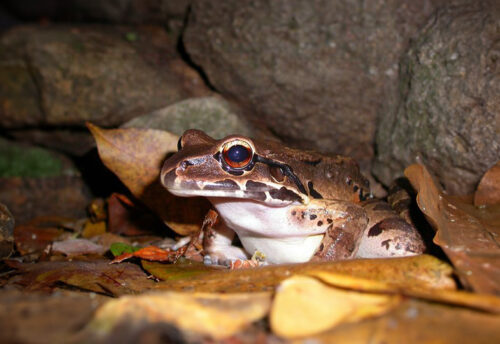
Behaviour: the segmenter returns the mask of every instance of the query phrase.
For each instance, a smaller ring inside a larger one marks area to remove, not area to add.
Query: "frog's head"
[[[172,193],[179,196],[202,196],[210,198],[222,197],[251,200],[272,205],[283,206],[293,203],[308,203],[310,195],[298,174],[294,170],[292,156],[294,151],[273,142],[258,142],[244,136],[232,135],[217,141],[201,131],[192,129],[185,132],[179,140],[178,152],[166,160],[161,171],[161,183]]]

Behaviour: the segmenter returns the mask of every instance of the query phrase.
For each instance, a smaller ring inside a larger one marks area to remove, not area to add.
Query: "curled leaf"
[[[188,279],[180,279],[166,283],[162,282],[157,284],[157,289],[168,290],[185,290],[219,292],[235,292],[268,291],[272,290],[284,280],[295,274],[307,274],[311,271],[317,271],[332,272],[345,275],[375,280],[384,283],[388,283],[392,286],[405,288],[403,287],[410,285],[421,288],[438,288],[446,290],[452,290],[456,288],[455,283],[451,276],[452,270],[450,266],[434,257],[425,255],[411,257],[384,259],[369,259],[319,263],[313,262],[301,264],[274,265],[249,269],[231,270],[219,270],[204,274],[198,274]],[[149,263],[143,267],[155,276],[162,279],[170,274],[170,266],[158,263]]]
[[[486,344],[498,342],[499,335],[498,326],[500,320],[498,315],[472,310],[467,308],[455,307],[440,303],[426,302],[416,299],[409,299],[403,302],[395,309],[383,315],[354,324],[349,324],[345,326],[339,326],[329,331],[307,338],[308,343],[450,343],[482,343]]]
[[[343,323],[356,321],[382,314],[398,305],[401,299],[399,296],[360,292],[335,288],[329,286],[312,277],[300,276],[295,276],[284,281],[277,290],[270,314],[270,322],[273,332],[282,337],[293,338],[309,336],[329,329]]]
[[[418,192],[417,201],[420,208],[436,231],[434,242],[440,246],[453,263],[462,282],[465,286],[478,292],[495,294],[500,295],[500,241],[500,213],[497,209],[490,212],[486,209],[478,209],[457,199],[447,195],[435,184],[431,176],[424,166],[416,164],[405,169],[405,174]]]
[[[185,247],[177,250],[163,249],[153,246],[137,249],[130,252],[130,250],[125,250],[125,252],[117,256],[110,264],[119,263],[123,261],[134,257],[139,258],[146,260],[161,262],[173,262],[179,258],[185,251]]]
[[[204,215],[210,207],[209,202],[201,198],[186,198],[176,197],[171,194],[161,185],[159,176],[162,165],[168,153],[176,151],[177,147],[178,136],[165,131],[149,129],[137,129],[133,128],[108,130],[100,128],[88,122],[87,126],[96,140],[99,156],[103,162],[112,172],[116,174],[132,193],[159,216],[168,226],[181,235],[186,235],[194,232],[200,228]]]
[[[475,193],[474,198],[474,205],[478,206],[487,205],[500,204],[500,160],[493,167],[488,170],[482,178]]]
[[[375,293],[396,294],[438,302],[467,307],[484,311],[500,314],[500,298],[491,295],[481,294],[437,288],[422,287],[416,286],[410,281],[406,284],[395,284],[388,281],[383,282],[375,280],[357,277],[333,272],[317,271],[312,271],[307,274],[316,277],[322,281],[332,286],[345,289]]]

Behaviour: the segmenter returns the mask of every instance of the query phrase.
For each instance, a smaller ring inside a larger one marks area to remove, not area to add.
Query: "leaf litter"
[[[485,293],[496,294],[496,252],[492,240],[499,223],[496,197],[484,197],[498,181],[495,173],[486,173],[476,195],[476,206],[445,194],[439,190],[421,167],[411,166],[406,173],[419,194],[419,206],[437,230],[436,243],[442,247],[454,266],[428,255],[391,259],[380,259],[270,266],[238,270],[207,266],[200,262],[202,248],[196,242],[208,206],[205,201],[174,197],[159,185],[158,177],[161,164],[168,151],[174,151],[178,136],[164,132],[146,129],[121,129],[105,130],[89,124],[89,128],[96,139],[101,159],[124,183],[132,193],[178,234],[191,236],[191,243],[182,247],[187,241],[163,240],[148,221],[131,221],[144,211],[133,199],[117,194],[106,200],[97,200],[89,206],[90,219],[37,222],[18,229],[16,246],[22,257],[4,262],[12,276],[6,279],[5,287],[34,292],[39,291],[55,293],[69,289],[119,299],[100,302],[101,306],[81,333],[111,342],[118,328],[126,339],[127,333],[147,324],[162,323],[173,325],[185,334],[197,334],[199,341],[226,340],[242,341],[242,333],[249,333],[255,321],[268,323],[270,328],[264,326],[252,334],[268,340],[270,332],[286,340],[301,339],[343,342],[369,341],[410,342],[423,338],[429,341],[453,342],[442,338],[469,339],[483,340],[498,338],[499,298]],[[112,255],[88,249],[75,250],[76,244],[92,247],[91,243],[109,249],[119,260],[134,258],[130,263],[110,264]],[[457,273],[464,285],[477,293],[458,290],[452,274]],[[27,255],[42,259],[32,264],[19,262]],[[193,261],[180,256],[182,252]]]
[[[447,195],[440,189],[423,165],[412,165],[405,170],[406,175],[418,193],[417,202],[420,208],[436,231],[434,242],[442,248],[455,267],[456,272],[464,286],[479,293],[487,293],[500,295],[500,241],[500,205],[496,204],[479,208],[458,198]]]

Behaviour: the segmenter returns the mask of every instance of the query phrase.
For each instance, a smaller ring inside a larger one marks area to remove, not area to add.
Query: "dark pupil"
[[[232,146],[227,152],[227,158],[234,162],[242,162],[249,158],[249,153],[247,149],[244,146],[240,145],[234,145],[236,146]]]

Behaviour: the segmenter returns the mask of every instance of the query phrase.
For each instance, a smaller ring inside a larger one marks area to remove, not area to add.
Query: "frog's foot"
[[[213,226],[207,226],[204,230],[203,243],[204,261],[205,265],[216,265],[231,266],[232,262],[239,260],[243,261],[248,259],[247,253],[240,247],[234,246],[232,243],[235,236],[235,232],[226,226],[222,221]]]
[[[365,202],[363,206],[367,213],[369,218],[369,223],[361,240],[356,256],[356,258],[371,258],[400,257],[416,255],[423,253],[425,248],[422,238],[416,228],[397,215],[387,202],[376,200]]]
[[[204,255],[204,265],[220,265],[228,267],[230,269],[239,269],[255,267],[268,265],[265,259],[265,255],[257,250],[251,259],[247,259],[246,255],[242,256],[242,258],[230,259],[226,256],[218,255]],[[238,247],[233,247],[236,249]]]
[[[204,255],[203,259],[204,265],[220,265],[230,267],[233,262],[238,261],[243,261],[248,260],[248,256],[242,248],[234,246],[225,246],[223,250],[214,250]]]

